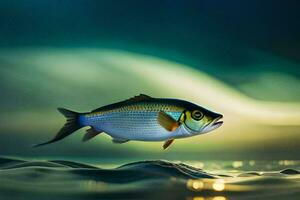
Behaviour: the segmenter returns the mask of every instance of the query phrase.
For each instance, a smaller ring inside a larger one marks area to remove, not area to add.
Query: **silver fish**
[[[121,102],[104,106],[87,113],[79,113],[62,108],[57,108],[67,119],[66,123],[53,139],[44,143],[35,146],[39,146],[52,143],[62,139],[79,129],[86,126],[90,127],[84,136],[83,141],[89,140],[99,134],[103,132],[111,136],[114,143],[124,143],[131,140],[144,141],[165,141],[163,148],[166,149],[176,139],[194,136],[209,132],[221,126],[223,122],[219,121],[223,116],[187,101],[177,99],[155,98],[142,94]]]

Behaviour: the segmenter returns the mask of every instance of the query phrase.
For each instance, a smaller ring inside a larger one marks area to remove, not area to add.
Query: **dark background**
[[[0,39],[0,46],[39,45],[87,46],[112,45],[120,46],[124,43],[129,43],[181,54],[197,59],[201,51],[213,52],[210,57],[205,57],[207,62],[235,65],[247,62],[249,58],[240,49],[240,45],[266,51],[295,60],[299,63],[300,51],[300,24],[299,1],[233,1],[200,0],[190,1],[171,0],[149,1],[129,0],[125,1],[117,0],[68,0],[62,1],[56,0],[48,1],[26,0],[5,0],[0,2],[0,22],[1,26]]]

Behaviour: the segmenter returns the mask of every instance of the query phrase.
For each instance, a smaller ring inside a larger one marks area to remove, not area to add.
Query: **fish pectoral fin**
[[[125,143],[131,140],[127,139],[119,138],[113,138],[112,141],[114,143],[120,144]]]
[[[96,130],[92,127],[88,129],[87,129],[85,134],[83,138],[82,139],[83,142],[85,142],[93,138],[99,134],[103,132],[102,131],[98,131]]]
[[[166,113],[162,111],[160,111],[157,118],[159,124],[163,127],[168,131],[172,131],[171,132],[176,130],[180,125],[180,123],[175,120],[170,116]]]
[[[166,141],[165,142],[163,145],[163,149],[166,149],[173,143],[174,139],[170,139]]]

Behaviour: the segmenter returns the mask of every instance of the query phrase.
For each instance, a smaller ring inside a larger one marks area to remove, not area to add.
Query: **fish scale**
[[[167,131],[162,127],[158,124],[157,119],[158,111],[135,111],[131,111],[111,112],[107,114],[101,114],[89,117],[87,116],[83,125],[88,124],[94,128],[99,131],[109,132],[109,136],[110,135],[115,138],[124,138],[132,140],[162,140],[174,136],[174,137],[178,136],[178,132],[171,132]],[[168,112],[169,115],[173,117],[176,121],[180,118],[181,112]]]

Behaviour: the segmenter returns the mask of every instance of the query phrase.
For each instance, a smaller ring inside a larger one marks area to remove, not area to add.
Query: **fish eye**
[[[202,119],[204,115],[203,114],[201,111],[197,110],[196,110],[192,112],[192,118],[198,121]]]

